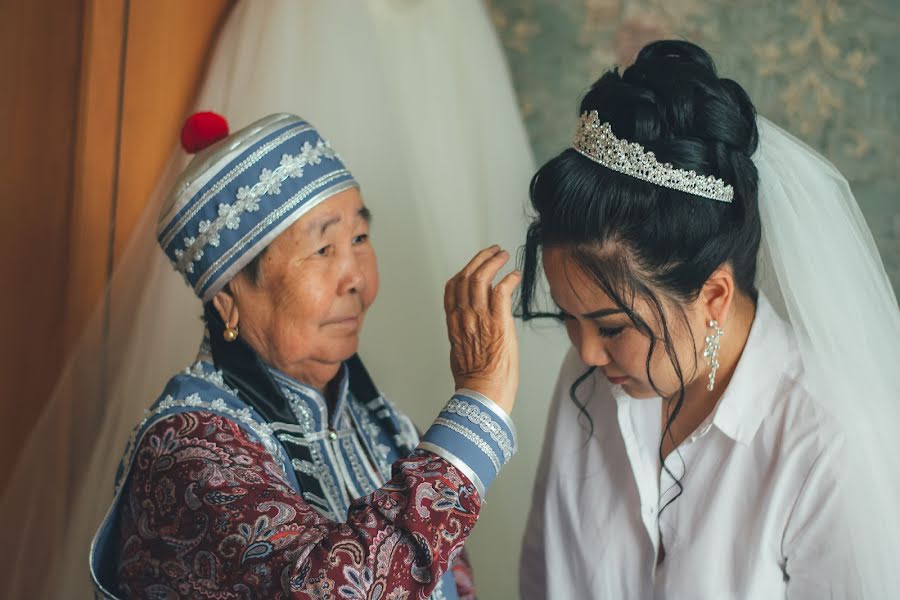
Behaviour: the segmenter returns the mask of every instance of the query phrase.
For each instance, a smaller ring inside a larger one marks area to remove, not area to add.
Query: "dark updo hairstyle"
[[[757,198],[757,173],[751,158],[758,144],[755,108],[743,88],[731,79],[719,78],[710,55],[701,48],[685,41],[658,41],[643,47],[634,64],[620,73],[617,68],[605,73],[593,84],[581,102],[580,112],[597,111],[601,122],[609,122],[615,135],[640,144],[661,162],[721,179],[734,187],[733,203],[725,203],[658,186],[611,170],[568,148],[542,166],[530,184],[531,203],[536,213],[529,228],[522,258],[523,283],[519,294],[520,314],[525,319],[558,315],[534,309],[540,246],[564,246],[575,264],[590,276],[651,342],[646,364],[651,385],[660,393],[650,374],[650,360],[657,343],[662,344],[679,380],[681,389],[668,400],[672,408],[663,436],[669,435],[685,395],[684,367],[678,361],[663,306],[674,307],[694,301],[711,274],[722,265],[731,265],[738,290],[756,301],[755,276],[761,229]],[[659,322],[662,333],[658,336],[633,309],[635,298],[646,299]],[[592,367],[571,385],[570,395],[593,430],[593,425],[575,391],[593,373]],[[679,310],[684,325],[690,329],[683,309]]]

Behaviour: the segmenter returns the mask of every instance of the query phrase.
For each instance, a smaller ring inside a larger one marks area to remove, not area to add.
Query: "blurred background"
[[[244,0],[3,0],[0,6],[0,138],[3,142],[0,259],[0,480],[7,500],[18,493],[9,482],[39,419],[53,418],[50,460],[66,462],[99,429],[109,402],[126,401],[142,408],[153,401],[168,375],[154,374],[127,398],[88,402],[84,394],[104,394],[116,361],[104,353],[110,337],[136,335],[126,317],[129,297],[116,294],[111,282],[130,249],[144,244],[137,229],[153,225],[151,199],[172,168],[182,119],[197,108],[222,111],[224,107],[196,105],[219,37]],[[422,29],[421,53],[445,52],[474,77],[487,66],[464,51],[496,44],[501,59],[485,77],[511,89],[507,118],[526,133],[530,148],[514,148],[515,133],[505,135],[515,153],[516,184],[500,197],[478,198],[477,203],[505,203],[509,209],[484,215],[492,224],[473,235],[444,238],[443,260],[412,264],[407,255],[423,252],[390,232],[403,213],[376,219],[375,237],[385,283],[383,293],[370,318],[362,350],[381,389],[425,428],[451,388],[439,300],[441,284],[482,244],[500,241],[512,247],[523,240],[528,171],[569,145],[581,94],[604,69],[629,63],[642,45],[655,39],[677,37],[700,43],[715,57],[721,73],[743,84],[761,113],[823,152],[848,176],[871,228],[896,291],[900,289],[900,3],[896,0],[474,0],[332,0],[347,19],[330,17],[334,35],[362,13],[403,18],[402,27]],[[515,598],[519,547],[550,394],[566,345],[564,332],[549,324],[523,330],[523,384],[515,415],[522,450],[496,482],[469,546],[481,598]],[[451,38],[431,33],[435,14],[448,21],[463,7],[479,14],[491,31],[459,28]],[[80,352],[92,362],[111,365],[97,371],[100,378],[80,386],[60,384],[63,370],[82,372],[71,357]],[[153,339],[177,367],[194,355],[196,341]],[[63,480],[56,503],[65,506],[79,485],[78,464],[55,470]],[[395,56],[394,75],[423,79],[416,64]],[[389,194],[376,186],[368,199],[383,214],[392,215]],[[416,202],[447,205],[438,191],[419,188]],[[411,279],[426,281],[433,294],[409,299]],[[482,170],[502,169],[507,152],[501,147]],[[380,164],[362,164],[336,142],[355,170],[377,170]],[[111,489],[95,492],[101,513],[111,498]],[[485,101],[448,88],[444,95],[459,94],[461,104]],[[459,225],[479,212],[445,213]],[[290,55],[282,65],[255,64],[257,70],[290,68]],[[329,52],[317,54],[324,71],[329,69]],[[285,0],[310,9],[318,0]],[[286,2],[251,0],[276,9]],[[408,110],[403,97],[396,97],[396,111]],[[436,80],[457,81],[447,73],[431,75]],[[350,81],[372,74],[345,72]],[[440,154],[419,158],[440,163]],[[465,37],[478,34],[478,46]]]
[[[506,49],[522,111],[538,164],[555,154],[568,142],[577,103],[589,83],[612,64],[628,64],[643,45],[655,39],[679,37],[699,44],[711,52],[722,75],[737,80],[748,92],[760,113],[793,133],[829,158],[849,180],[874,235],[895,290],[900,289],[900,111],[900,2],[895,0],[491,0],[491,15]]]

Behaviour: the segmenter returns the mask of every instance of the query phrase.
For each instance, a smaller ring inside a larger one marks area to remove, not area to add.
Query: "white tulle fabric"
[[[767,120],[759,118],[760,146],[754,158],[759,174],[763,242],[760,255],[760,286],[795,329],[812,389],[811,394],[840,424],[846,439],[846,458],[842,472],[843,513],[850,532],[853,557],[858,578],[841,583],[845,588],[835,590],[832,597],[878,599],[896,597],[900,588],[900,569],[896,568],[900,549],[900,320],[897,302],[872,237],[846,179],[824,157]]]
[[[196,108],[225,114],[233,131],[268,113],[292,112],[310,120],[345,158],[374,214],[373,238],[381,268],[381,293],[367,320],[361,351],[380,386],[415,420],[428,423],[452,386],[442,305],[443,283],[478,249],[496,241],[512,249],[524,239],[527,187],[534,165],[502,52],[481,2],[357,0],[239,2],[233,9],[216,44]],[[0,596],[7,598],[91,598],[87,564],[89,543],[112,498],[114,473],[129,433],[170,376],[190,362],[201,339],[200,304],[159,251],[152,234],[162,197],[188,158],[177,149],[109,286],[110,312],[98,308],[26,447],[0,503],[0,529],[4,537],[0,570]],[[514,586],[515,553],[527,504],[511,500],[529,486],[536,448],[529,450],[493,494],[496,516],[487,515],[479,555],[501,557],[496,582],[485,572],[478,578],[484,597],[500,597]],[[538,440],[552,381],[541,381],[539,365],[557,363],[566,342],[560,337],[522,344],[541,350],[523,351],[526,371],[523,413]]]

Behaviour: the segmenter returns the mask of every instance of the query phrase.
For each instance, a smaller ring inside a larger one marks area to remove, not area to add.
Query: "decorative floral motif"
[[[340,597],[352,600],[365,600],[370,597],[366,591],[372,589],[374,581],[372,570],[367,567],[360,569],[355,568],[352,566],[346,566],[343,570],[344,577],[348,583],[339,587],[338,592]],[[374,597],[380,597],[380,593]]]
[[[503,464],[497,456],[492,447],[469,429],[449,419],[439,417],[435,419],[434,424],[445,427],[455,432],[469,441],[477,447],[491,462],[496,473],[498,474]]]
[[[184,273],[193,273],[194,263],[202,259],[203,249],[206,245],[218,246],[220,242],[220,233],[223,229],[236,230],[240,227],[242,214],[259,210],[261,198],[266,195],[276,195],[281,193],[281,184],[289,178],[299,178],[303,176],[304,166],[320,164],[323,158],[332,159],[340,159],[327,141],[319,139],[315,146],[306,141],[301,147],[297,155],[284,154],[278,167],[273,170],[264,167],[260,172],[257,183],[252,186],[243,186],[238,189],[234,203],[221,203],[217,208],[218,217],[212,221],[204,220],[198,224],[198,237],[185,237],[184,242],[184,249],[175,250],[174,254],[178,262],[176,268]]]
[[[125,490],[120,524],[122,555],[119,572],[122,593],[131,598],[178,592],[178,597],[287,599],[301,596],[324,599],[375,598],[426,599],[443,571],[451,566],[462,581],[461,598],[472,597],[469,568],[459,553],[480,509],[480,498],[452,466],[430,453],[419,451],[394,465],[394,478],[374,494],[354,501],[346,524],[333,523],[270,475],[275,460],[265,447],[247,436],[235,421],[203,411],[172,414],[153,424],[142,438]]]
[[[195,237],[188,236],[183,239],[184,250],[177,249],[175,252],[176,258],[180,261],[186,256],[191,256],[191,261],[185,264],[184,269],[184,273],[193,273],[194,271],[193,263],[196,261],[201,260],[203,256],[203,252],[202,248],[192,249],[196,241]]]
[[[500,425],[488,411],[484,410],[474,403],[470,403],[453,397],[443,409],[450,413],[464,416],[471,422],[479,426],[483,432],[489,433],[492,439],[500,446],[504,459],[504,464],[510,460],[515,451],[513,443]]]
[[[196,202],[192,202],[188,209],[173,222],[166,226],[166,232],[160,239],[160,244],[166,249],[178,234],[207,204],[211,199],[215,197],[226,187],[247,170],[251,168],[276,147],[297,136],[310,130],[309,125],[301,125],[285,132],[259,147],[253,152],[247,156],[226,175],[214,183],[210,188],[206,190]]]
[[[218,231],[210,231],[211,221],[205,220],[198,223],[198,229],[199,233],[208,235],[208,244],[214,247],[218,247],[220,243],[220,236]]]
[[[237,396],[237,391],[229,386],[225,383],[223,374],[221,370],[213,370],[209,368],[204,368],[204,363],[201,361],[197,361],[184,370],[184,374],[201,379],[210,383],[228,393]]]
[[[144,418],[134,429],[126,446],[121,464],[125,466],[129,465],[136,450],[137,436],[149,422],[150,423],[162,413],[173,408],[188,408],[203,409],[230,416],[256,434],[262,444],[271,456],[280,456],[278,443],[271,428],[267,424],[256,421],[250,413],[249,409],[234,409],[228,406],[223,399],[219,398],[212,401],[202,400],[199,394],[193,393],[182,399],[177,399],[172,396],[168,395],[151,409],[146,410]],[[282,478],[281,485],[285,484],[286,480],[280,464],[272,463],[271,473],[276,474]],[[127,474],[121,469],[116,478],[116,494],[123,482],[122,478]],[[196,363],[188,369],[191,375],[198,371],[203,372],[203,368],[200,363]],[[217,373],[202,378],[212,377],[214,383],[218,385],[222,373]],[[227,389],[222,379],[220,387]]]

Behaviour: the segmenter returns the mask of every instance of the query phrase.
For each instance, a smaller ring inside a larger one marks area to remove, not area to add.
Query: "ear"
[[[732,268],[728,265],[722,265],[713,272],[702,288],[698,300],[698,306],[706,315],[708,320],[716,320],[722,325],[727,323],[729,312],[735,296],[735,283]]]
[[[238,324],[239,318],[239,313],[236,301],[229,285],[227,285],[215,295],[212,300],[213,305],[227,327],[232,328]]]

